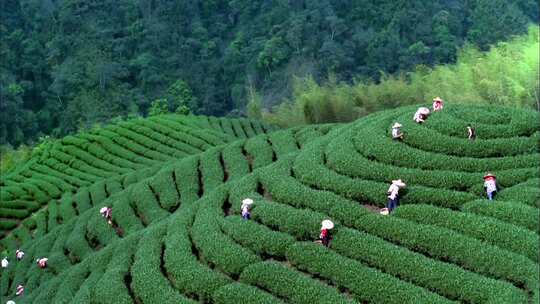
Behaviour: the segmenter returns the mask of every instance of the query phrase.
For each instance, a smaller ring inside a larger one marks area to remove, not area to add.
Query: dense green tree
[[[454,62],[457,57],[457,49],[469,41],[483,48],[516,34],[525,33],[527,22],[538,22],[538,3],[532,0],[483,0],[465,1],[379,0],[263,1],[241,0],[157,0],[149,1],[115,0],[88,1],[84,0],[2,0],[0,4],[0,77],[3,117],[0,123],[0,144],[10,143],[14,145],[34,141],[43,133],[60,136],[118,117],[136,114],[148,115],[153,100],[166,97],[171,112],[183,105],[195,113],[225,115],[234,109],[243,110],[249,97],[248,87],[250,83],[261,95],[265,107],[269,107],[292,95],[292,78],[311,75],[317,83],[332,74],[339,80],[351,83],[356,79],[372,79],[377,83],[383,74],[409,71],[419,64],[429,66]],[[23,88],[17,94],[7,89],[11,84]],[[172,93],[168,90],[176,84],[184,88]]]

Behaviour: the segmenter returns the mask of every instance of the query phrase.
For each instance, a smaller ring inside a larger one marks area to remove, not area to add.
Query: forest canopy
[[[331,76],[338,82],[352,83],[356,79],[379,82],[381,75],[391,75],[414,70],[419,64],[428,67],[455,62],[460,48],[467,43],[474,45],[484,52],[492,44],[526,32],[528,23],[538,21],[538,4],[535,0],[410,1],[398,0],[323,0],[319,1],[185,0],[175,1],[153,0],[3,0],[0,4],[0,99],[0,144],[18,145],[33,142],[43,134],[59,137],[115,118],[178,110],[219,116],[244,112],[247,101],[256,91],[263,106],[270,107],[293,95],[293,77],[311,77],[317,83]]]

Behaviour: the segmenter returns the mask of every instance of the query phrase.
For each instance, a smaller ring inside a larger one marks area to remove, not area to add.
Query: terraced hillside
[[[273,127],[245,119],[228,119],[200,116],[165,115],[146,119],[135,119],[75,136],[69,136],[55,143],[45,151],[35,153],[28,164],[8,176],[2,176],[0,187],[0,239],[8,232],[22,222],[24,227],[33,230],[36,224],[33,220],[23,221],[34,212],[45,206],[52,210],[62,200],[70,200],[76,192],[83,209],[113,192],[118,191],[141,178],[158,170],[166,162],[183,158],[232,141],[253,136],[271,131]]]
[[[178,159],[163,160],[158,164],[100,180],[57,195],[31,217],[1,241],[13,257],[14,248],[22,248],[28,256],[1,271],[0,300],[13,299],[17,284],[25,285],[25,294],[17,299],[17,303],[457,303],[538,303],[539,274],[538,265],[539,131],[538,114],[508,108],[448,107],[420,126],[411,122],[415,106],[372,114],[351,124],[314,126],[286,130],[230,141]],[[389,181],[396,178],[402,178],[408,185],[403,194],[402,205],[390,216],[379,215],[374,209],[384,206]],[[494,203],[483,199],[482,176],[488,170],[495,173],[502,189]],[[336,224],[329,249],[312,242],[319,234],[320,221],[328,217]],[[254,198],[251,221],[243,221],[239,216],[241,200],[246,197]],[[395,121],[401,122],[406,136],[402,143],[390,140],[389,127]],[[113,226],[108,225],[97,212],[104,205],[113,207]],[[469,122],[477,128],[478,140],[467,141],[465,127]],[[33,261],[40,256],[49,257],[49,268],[41,271]],[[17,193],[9,189],[9,199],[17,199]],[[116,176],[122,176],[120,186],[114,186]],[[80,150],[91,151],[93,144]]]

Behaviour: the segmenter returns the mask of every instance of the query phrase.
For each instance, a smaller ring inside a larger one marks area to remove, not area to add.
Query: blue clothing
[[[396,195],[393,199],[391,198],[389,198],[387,205],[388,210],[391,212],[396,208],[399,206],[399,196]]]

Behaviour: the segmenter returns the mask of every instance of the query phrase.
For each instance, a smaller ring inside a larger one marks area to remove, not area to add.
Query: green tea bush
[[[275,297],[269,293],[255,287],[248,285],[240,283],[232,283],[222,287],[215,291],[213,295],[213,299],[214,303],[218,304],[237,303],[242,303],[247,304],[251,303],[256,304],[279,304],[284,302]]]
[[[172,212],[178,208],[180,201],[179,193],[175,185],[172,174],[172,170],[161,170],[157,175],[152,178],[149,182],[150,187],[155,191],[159,198],[159,202],[160,206],[170,212]]]
[[[425,123],[425,126],[447,136],[466,138],[468,136],[466,127],[469,123],[476,130],[477,138],[481,139],[504,138],[508,138],[518,136],[529,136],[539,129],[538,120],[537,115],[531,112],[523,111],[514,111],[510,123],[506,124],[497,124],[499,125],[481,123],[476,121],[466,121],[455,117],[446,111],[443,111],[433,114],[432,119],[428,119]]]
[[[223,222],[221,227],[224,233],[231,237],[234,241],[251,250],[259,255],[265,254],[271,256],[285,256],[285,251],[289,245],[294,244],[294,238],[287,234],[272,230],[264,226],[258,224],[254,221],[247,221],[238,216],[228,216]]]
[[[540,138],[538,131],[528,137],[518,137],[504,138],[484,139],[478,138],[473,141],[463,138],[457,138],[445,135],[418,125],[414,122],[403,119],[397,119],[403,122],[403,129],[406,134],[404,138],[404,143],[410,146],[424,151],[466,157],[480,158],[510,156],[525,154],[538,153],[537,143]]]
[[[372,268],[370,268],[354,260],[343,257],[336,253],[327,249],[320,245],[312,243],[296,243],[289,247],[287,254],[287,259],[294,265],[302,269],[331,281],[336,285],[348,290],[358,302],[389,303],[453,303],[453,302],[422,288],[413,285]]]
[[[220,160],[221,149],[213,148],[201,154],[200,159],[200,168],[204,185],[204,192],[210,191],[222,184],[225,179],[225,173]]]
[[[454,300],[471,303],[525,303],[527,298],[525,293],[509,283],[493,279],[468,271],[456,265],[437,260],[385,241],[380,238],[366,233],[344,228],[335,234],[332,244],[332,249],[345,256],[362,262],[386,273],[402,279]]]
[[[195,301],[188,299],[171,286],[171,284],[160,271],[160,261],[162,253],[162,240],[166,232],[166,225],[157,225],[145,232],[140,241],[135,256],[131,271],[133,278],[133,290],[143,302],[152,303],[196,303]]]
[[[253,169],[261,168],[268,165],[272,162],[273,158],[273,152],[272,148],[268,142],[266,135],[261,135],[247,140],[244,147],[248,154],[253,158],[252,165]]]
[[[245,141],[238,141],[233,143],[232,143],[223,148],[222,152],[222,158],[224,162],[224,166],[226,171],[228,175],[228,181],[232,181],[240,178],[250,173],[248,161],[242,153],[242,151]]]
[[[205,199],[199,201],[200,205],[205,203],[209,206],[204,206],[199,209],[195,218],[192,228],[192,238],[195,245],[198,249],[202,258],[205,262],[213,264],[217,268],[229,275],[240,274],[244,268],[251,264],[258,262],[261,259],[251,251],[242,247],[236,243],[229,237],[222,232],[217,218],[224,216],[219,214],[220,210],[213,209],[209,204],[210,202],[223,204],[227,195],[226,191],[218,189]]]
[[[394,217],[385,217],[378,215],[366,215],[354,221],[353,227],[360,230],[389,240],[399,245],[428,255],[434,258],[447,260],[467,269],[493,278],[502,279],[518,284],[524,284],[528,290],[534,290],[538,283],[538,270],[535,263],[526,257],[510,252],[444,228],[418,224]]]
[[[525,185],[520,185],[506,189],[500,192],[500,195],[498,195],[497,199],[505,200],[518,201],[524,204],[528,205],[532,207],[540,207],[540,189],[537,187],[533,187]]]
[[[510,201],[503,201],[497,200],[493,201],[483,200],[474,200],[462,206],[462,211],[466,212],[494,218],[518,226],[528,229],[532,231],[538,232],[539,228],[538,223],[539,211],[537,208],[526,205],[520,202]]]
[[[256,132],[253,128],[251,121],[247,119],[238,119],[239,122],[243,130],[248,138],[253,137],[260,133],[264,133],[264,131],[262,131],[262,129],[258,132]]]
[[[289,303],[357,303],[348,299],[339,292],[338,290],[288,267],[276,262],[263,262],[254,264],[246,268],[240,277],[240,281],[244,283],[250,284],[268,291]]]
[[[395,210],[394,216],[419,223],[443,227],[486,242],[504,249],[509,250],[527,257],[538,263],[539,239],[537,233],[494,219],[463,212],[458,212],[426,205],[406,205]]]
[[[166,268],[176,288],[180,290],[183,294],[192,295],[196,295],[201,301],[209,301],[217,289],[230,283],[231,281],[228,277],[221,273],[213,270],[199,261],[198,253],[193,246],[189,230],[194,216],[195,208],[183,206],[181,212],[173,215],[168,226],[168,231],[164,241],[165,249],[163,257]]]
[[[232,119],[231,122],[232,127],[236,137],[241,138],[247,138],[247,136],[239,120],[235,119]]]
[[[299,148],[296,144],[296,141],[293,135],[294,130],[290,129],[288,130],[280,131],[269,134],[268,138],[272,144],[272,147],[278,158],[281,158],[287,154],[297,152]]]

